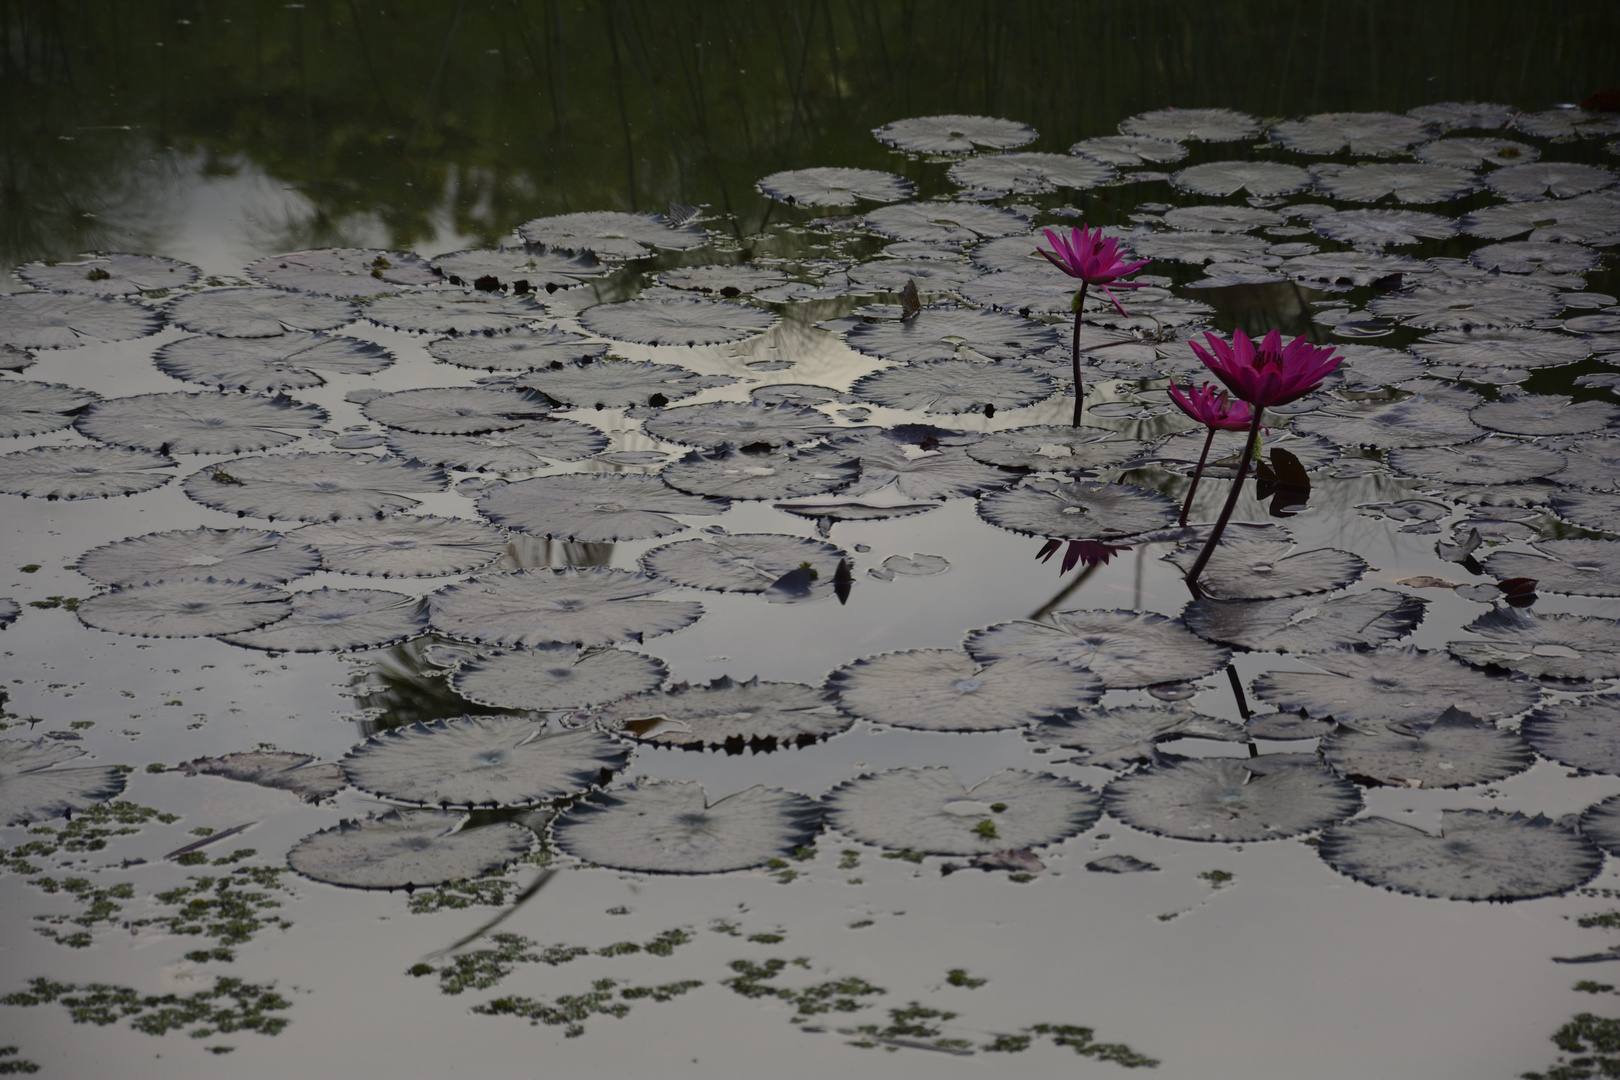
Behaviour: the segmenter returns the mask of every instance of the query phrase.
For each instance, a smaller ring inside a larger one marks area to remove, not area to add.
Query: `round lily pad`
[[[1180,170],[1171,177],[1171,183],[1180,189],[1204,195],[1228,197],[1246,189],[1249,195],[1263,198],[1291,193],[1305,189],[1311,184],[1311,173],[1296,166],[1266,161],[1222,161],[1204,163]]]
[[[1039,471],[1066,472],[1117,465],[1146,452],[1146,444],[1105,429],[1056,425],[1035,425],[996,432],[966,448],[968,456],[985,463],[1005,468],[1025,468]]]
[[[174,378],[227,390],[241,390],[265,393],[325,385],[329,376],[370,375],[392,366],[393,355],[380,345],[351,338],[292,331],[273,337],[242,339],[206,335],[180,339],[162,347],[152,357],[158,370]]]
[[[1079,190],[1095,187],[1117,178],[1118,172],[1110,165],[1074,155],[1033,152],[1017,152],[969,157],[951,166],[947,175],[954,184],[973,190],[973,196],[1050,193],[1061,188]]]
[[[1440,165],[1401,163],[1376,163],[1372,164],[1326,164],[1313,166],[1317,186],[1334,199],[1355,202],[1374,202],[1389,195],[1404,204],[1421,204],[1453,200],[1478,189],[1480,183],[1469,171]]]
[[[1558,472],[1566,465],[1563,455],[1555,451],[1517,441],[1489,438],[1475,443],[1452,447],[1406,448],[1390,451],[1389,461],[1392,468],[1402,474],[1442,482],[1468,485],[1521,483]],[[1481,422],[1480,409],[1489,408],[1490,403],[1471,413],[1477,422]]]
[[[1567,198],[1614,185],[1620,177],[1614,170],[1600,166],[1570,162],[1541,161],[1514,165],[1492,171],[1485,178],[1486,185],[1497,194],[1516,200],[1535,199],[1550,195],[1555,198]]]
[[[1613,854],[1620,853],[1620,796],[1615,796],[1589,807],[1582,815],[1579,822],[1580,833],[1606,852]]]
[[[419,504],[414,495],[442,491],[449,480],[442,470],[396,459],[353,453],[305,453],[234,459],[203,468],[184,481],[186,495],[205,506],[243,516],[310,521],[376,517],[407,510]]]
[[[362,405],[362,412],[370,419],[392,428],[424,434],[461,435],[513,429],[547,415],[551,404],[540,395],[530,392],[461,387],[405,389],[375,397]]]
[[[948,114],[895,120],[872,131],[880,143],[899,149],[924,153],[968,153],[980,148],[992,150],[1008,150],[1035,141],[1038,133],[1028,125],[1007,119],[957,114]]]
[[[1521,733],[1537,752],[1564,765],[1587,772],[1620,775],[1620,695],[1605,694],[1583,696],[1542,706],[1525,719],[1520,726]]]
[[[998,271],[973,277],[956,289],[965,300],[981,307],[1025,315],[1066,313],[1071,310],[1076,291],[1071,280],[1048,266],[1033,265],[1015,270]],[[1088,298],[1088,309],[1092,301]]]
[[[666,410],[633,412],[630,417],[644,419],[647,433],[658,439],[700,447],[739,446],[780,446],[813,441],[835,433],[839,426],[823,413],[811,408],[786,405],[769,406],[750,402],[715,402]]]
[[[1317,114],[1300,119],[1283,121],[1273,126],[1270,133],[1272,141],[1288,149],[1308,154],[1329,155],[1347,147],[1352,155],[1364,155],[1400,152],[1433,136],[1437,130],[1424,121],[1412,117],[1382,112],[1344,112]]]
[[[915,192],[915,184],[895,174],[866,169],[830,167],[818,167],[774,173],[764,177],[756,185],[762,194],[775,200],[795,205],[816,206],[850,206],[860,200],[892,202],[911,197]]]
[[[512,296],[487,292],[467,292],[455,289],[414,291],[380,298],[363,305],[362,313],[367,319],[384,326],[407,331],[454,334],[491,333],[519,328],[545,317],[545,309],[529,295]]]
[[[320,763],[311,755],[287,751],[261,750],[232,753],[210,758],[200,758],[182,763],[176,768],[186,776],[209,775],[293,793],[305,802],[316,803],[333,796],[348,785],[348,778],[336,763]]]
[[[980,517],[994,525],[1016,533],[1053,538],[1105,540],[1119,539],[1169,525],[1175,520],[1178,508],[1174,501],[1161,494],[1123,483],[1063,482],[1048,478],[1035,478],[1009,490],[992,492],[981,499],[976,507]]]
[[[1028,217],[1009,210],[974,202],[913,202],[890,205],[870,212],[861,221],[868,230],[896,240],[960,246],[973,243],[982,238],[1002,237],[1028,232]]]
[[[249,265],[245,270],[249,277],[276,288],[340,297],[359,297],[394,291],[398,285],[427,285],[439,280],[427,262],[415,254],[371,249],[325,248],[265,257]]]
[[[672,583],[640,573],[597,567],[585,569],[534,569],[476,577],[441,588],[427,597],[432,628],[449,636],[490,645],[531,646],[554,643],[570,643],[586,646],[640,640],[686,627],[703,615],[702,605],[694,601],[668,601],[655,598],[672,587]]]
[[[1565,520],[1599,531],[1614,533],[1620,533],[1620,495],[1598,492],[1565,491],[1552,496],[1549,501],[1554,511]]]
[[[1121,167],[1134,167],[1149,163],[1169,163],[1181,160],[1188,155],[1187,148],[1178,142],[1166,139],[1131,135],[1117,135],[1084,139],[1072,145],[1069,152]]]
[[[840,562],[849,558],[847,553],[831,544],[792,535],[765,533],[709,533],[694,539],[654,548],[642,556],[641,565],[646,572],[686,586],[709,590],[750,593],[763,592],[789,571],[807,566],[820,579],[831,581]]]
[[[95,253],[63,261],[29,263],[18,267],[16,273],[21,280],[39,289],[102,296],[126,296],[152,291],[179,288],[192,284],[200,274],[198,268],[190,264],[159,256],[121,253]]]
[[[1528,577],[1536,580],[1538,590],[1564,594],[1608,597],[1620,596],[1620,541],[1572,538],[1538,541],[1531,545],[1541,555],[1511,551],[1497,551],[1484,561],[1485,572],[1499,580],[1517,577]]]
[[[1123,134],[1178,141],[1230,142],[1252,137],[1261,131],[1263,123],[1255,117],[1229,109],[1219,108],[1181,109],[1172,107],[1139,114],[1120,121],[1119,128]]]
[[[1257,758],[1195,758],[1166,763],[1114,779],[1103,792],[1108,814],[1142,831],[1186,840],[1237,843],[1284,838],[1322,829],[1357,813],[1363,804],[1358,788],[1315,765],[1270,761],[1287,755],[1270,755]]]
[[[74,423],[71,414],[99,400],[101,396],[94,392],[64,385],[22,380],[0,380],[0,437],[12,438],[58,430]]]
[[[1225,205],[1195,205],[1174,208],[1163,214],[1164,223],[1178,230],[1229,233],[1243,232],[1265,226],[1281,225],[1285,219],[1281,214],[1261,208]]]
[[[353,303],[332,297],[308,295],[271,288],[234,287],[184,295],[173,302],[168,309],[171,320],[183,328],[196,333],[231,338],[253,338],[274,337],[288,333],[329,330],[355,320],[359,314]]]
[[[529,371],[548,368],[553,364],[564,365],[602,357],[608,350],[607,344],[592,342],[585,336],[553,328],[519,329],[507,333],[484,335],[468,335],[438,339],[428,344],[427,351],[437,360],[460,367],[497,371]]]
[[[925,649],[889,653],[860,659],[832,673],[826,685],[838,693],[841,709],[874,723],[934,731],[985,731],[1029,725],[1064,709],[1095,703],[1103,694],[1103,682],[1088,670],[1047,659],[1027,660],[1021,657],[983,664],[960,650]]]
[[[650,254],[652,249],[689,250],[703,246],[707,241],[707,235],[700,225],[693,223],[676,226],[658,215],[603,211],[587,211],[534,219],[519,226],[518,233],[530,244],[571,252],[587,252],[604,259],[636,259]]]
[[[1118,769],[1137,763],[1149,763],[1158,759],[1158,743],[1183,738],[1197,738],[1233,742],[1244,741],[1247,737],[1241,727],[1226,721],[1176,708],[1133,706],[1106,707],[1093,704],[1089,707],[1067,710],[1041,723],[1031,734],[1040,742],[1080,750],[1079,760],[1085,764]]]
[[[76,612],[83,624],[101,630],[144,637],[184,638],[239,633],[273,623],[287,616],[292,607],[291,595],[268,585],[206,579],[133,585],[83,599]]]
[[[658,274],[656,279],[659,284],[669,288],[719,295],[727,299],[783,285],[788,281],[785,273],[777,269],[738,263],[701,266],[686,266],[664,271]]]
[[[1536,677],[1567,679],[1596,679],[1620,676],[1620,621],[1572,614],[1539,614],[1511,607],[1500,607],[1490,610],[1462,628],[1484,640],[1451,641],[1446,646],[1451,653],[1472,664],[1499,667]]]
[[[50,446],[12,452],[0,456],[0,492],[16,495],[70,500],[135,494],[160,487],[175,475],[166,471],[177,463],[165,455],[139,450],[82,446]]]
[[[636,475],[566,474],[529,479],[505,485],[486,494],[478,501],[479,512],[494,522],[528,534],[585,542],[612,542],[650,538],[675,533],[687,527],[670,515],[714,516],[730,508],[729,500],[684,494],[671,488],[656,477]]]
[[[1312,229],[1320,235],[1365,249],[1397,245],[1415,244],[1427,239],[1442,239],[1457,235],[1458,228],[1456,220],[1428,212],[1386,209],[1368,209],[1333,212],[1316,217],[1311,223]],[[1363,284],[1401,272],[1427,272],[1427,264],[1408,259],[1402,264],[1387,263],[1383,260],[1405,257],[1368,255],[1358,256],[1373,261],[1373,268],[1384,272],[1367,281],[1354,280],[1367,274],[1357,274],[1352,277],[1352,283]],[[1359,253],[1332,252],[1304,256],[1290,261],[1288,265],[1292,269],[1311,268],[1355,261]],[[1312,273],[1317,280],[1338,281]]]
[[[1268,245],[1264,240],[1243,234],[1202,231],[1179,231],[1147,234],[1129,237],[1130,248],[1140,257],[1156,260],[1200,264],[1212,262],[1246,262],[1263,256]]]
[[[378,521],[340,521],[307,526],[289,537],[315,549],[327,569],[352,574],[389,577],[436,577],[479,569],[498,559],[508,549],[505,532],[480,521],[426,515],[398,515]]]
[[[451,676],[451,687],[461,696],[479,704],[499,708],[547,711],[583,709],[657,689],[669,673],[663,661],[643,654],[619,649],[594,649],[581,652],[571,645],[542,645],[532,649],[504,650],[485,653],[459,664]]]
[[[290,444],[328,420],[325,410],[284,397],[216,393],[166,393],[107,399],[90,406],[74,425],[81,433],[105,443],[127,448],[179,454],[225,454],[257,451]]]
[[[775,315],[763,309],[722,301],[677,298],[643,298],[587,308],[579,317],[580,324],[589,332],[614,340],[649,345],[712,345],[740,341],[764,332],[778,320]]]
[[[0,296],[0,343],[24,349],[70,348],[87,343],[124,341],[156,333],[163,325],[163,315],[120,298],[79,296],[42,292],[19,292]]]
[[[1002,769],[968,789],[948,767],[900,768],[864,775],[838,785],[824,796],[829,825],[854,839],[889,849],[940,855],[972,855],[1056,844],[1089,829],[1101,817],[1101,801],[1095,791],[1059,776],[1016,769]]]
[[[893,408],[918,409],[930,413],[981,412],[988,408],[1003,410],[1029,405],[1051,395],[1056,387],[1047,377],[1025,368],[949,359],[886,369],[862,377],[851,387],[851,393],[860,399]]]
[[[502,247],[492,249],[470,249],[434,257],[430,262],[450,285],[504,288],[518,295],[543,290],[549,293],[582,285],[585,279],[606,274],[607,268],[590,254],[575,255],[530,247]]]
[[[126,772],[115,766],[57,768],[53,766],[85,756],[86,750],[69,744],[40,738],[36,740],[16,739],[0,740],[0,825],[16,825],[45,820],[87,809],[122,794],[126,782]]]
[[[520,381],[523,388],[536,390],[562,405],[609,408],[648,404],[655,396],[667,403],[687,398],[704,389],[730,384],[736,380],[730,376],[703,376],[674,365],[608,359],[546,367],[525,374]]]
[[[402,432],[390,435],[386,443],[390,452],[402,458],[467,471],[508,473],[534,471],[556,463],[581,460],[608,449],[609,439],[594,427],[571,420],[550,416],[527,421],[518,426],[474,434],[423,434]]]
[[[1414,108],[1408,111],[1408,115],[1446,129],[1471,128],[1499,129],[1507,125],[1520,110],[1507,105],[1470,101],[1435,103]]]
[[[1442,396],[1420,393],[1401,400],[1332,401],[1323,408],[1299,417],[1293,424],[1297,432],[1321,436],[1342,446],[1370,446],[1394,448],[1448,446],[1469,442],[1483,434],[1463,406],[1472,407],[1479,399],[1464,395]]]
[[[1567,465],[1559,474],[1556,482],[1562,485],[1596,491],[1620,491],[1620,437],[1604,434],[1566,445]]]
[[[1412,630],[1425,614],[1426,600],[1385,589],[1374,589],[1326,600],[1318,595],[1251,601],[1232,601],[1203,597],[1188,605],[1182,616],[1189,628],[1205,639],[1256,651],[1274,651],[1301,654],[1324,652],[1350,645],[1374,646],[1400,638]]]
[[[859,473],[854,451],[839,444],[768,452],[743,451],[727,445],[712,451],[693,451],[663,470],[659,476],[670,486],[686,493],[736,499],[770,499],[795,498],[825,493],[847,486]]]
[[[1452,707],[1430,720],[1368,726],[1364,729],[1342,726],[1322,741],[1321,750],[1325,763],[1340,775],[1360,783],[1408,787],[1449,788],[1496,781],[1526,770],[1535,758],[1523,737]]]
[[[1485,270],[1499,270],[1504,273],[1528,274],[1542,271],[1548,273],[1583,273],[1594,268],[1601,259],[1597,251],[1578,244],[1519,241],[1510,241],[1487,245],[1470,253],[1469,259],[1472,264]]]
[[[171,582],[211,578],[215,580],[278,585],[320,569],[321,557],[300,533],[297,538],[263,530],[198,528],[154,533],[102,545],[85,552],[75,560],[77,570],[93,581],[116,586],[165,581]]]
[[[1504,280],[1452,282],[1416,286],[1368,300],[1368,310],[1375,316],[1396,318],[1408,326],[1439,330],[1520,326],[1557,315],[1565,308],[1563,302],[1550,290]]]
[[[903,364],[955,359],[959,346],[988,359],[1017,359],[1059,345],[1058,335],[1047,325],[1009,313],[946,308],[928,308],[911,320],[865,323],[854,327],[846,334],[846,343],[855,351]]]
[[[224,640],[239,646],[273,652],[332,652],[374,648],[402,642],[427,631],[426,611],[419,598],[389,591],[366,589],[335,589],[325,588],[292,594],[292,607],[286,617],[269,626],[247,632],[218,635]]]
[[[1410,346],[1416,354],[1444,369],[1453,369],[1464,378],[1473,372],[1503,369],[1513,370],[1552,367],[1577,362],[1589,355],[1590,347],[1582,339],[1560,334],[1525,328],[1480,328],[1438,332],[1419,339]]]
[[[1566,395],[1531,395],[1527,394],[1486,403],[1471,411],[1471,416],[1481,427],[1517,434],[1539,436],[1578,434],[1599,431],[1616,425],[1620,418],[1620,407],[1603,401],[1591,400],[1574,403]],[[1559,455],[1560,467],[1564,459]]]
[[[1231,653],[1192,634],[1180,620],[1150,612],[1091,610],[1066,610],[1051,613],[1052,625],[1025,621],[1003,623],[969,633],[963,648],[977,660],[985,663],[1016,658],[1027,660],[1055,660],[1094,672],[1107,688],[1133,688],[1198,679],[1226,665]]]
[[[1210,596],[1223,600],[1264,600],[1326,592],[1348,585],[1359,578],[1368,568],[1366,561],[1350,552],[1327,548],[1289,554],[1294,546],[1292,542],[1226,540],[1217,546],[1199,579],[1200,587]],[[1194,548],[1182,548],[1164,557],[1187,571],[1197,557]]]
[[[832,692],[800,683],[760,681],[757,677],[740,682],[723,675],[705,685],[691,686],[683,683],[666,692],[649,692],[570,716],[571,723],[590,723],[641,741],[670,746],[803,746],[848,729],[854,721],[836,709]]]
[[[536,838],[532,831],[511,821],[466,828],[467,814],[435,809],[392,810],[375,818],[343,820],[336,826],[306,836],[288,852],[288,865],[303,876],[336,885],[370,889],[418,888],[471,879],[502,868],[531,852]]]
[[[936,429],[909,425],[855,436],[833,444],[841,451],[859,455],[860,477],[843,492],[852,495],[866,495],[885,490],[913,500],[947,498],[971,495],[1002,488],[1017,479],[1018,474],[976,461],[967,455],[966,447],[977,440],[973,435],[955,438],[941,432],[950,442],[939,446],[939,438],[929,438]],[[923,449],[924,442],[932,448]]]
[[[873,291],[902,292],[910,281],[916,284],[921,294],[958,292],[964,283],[981,279],[980,269],[968,263],[935,258],[917,259],[881,258],[851,267],[846,273],[850,281]]]
[[[1501,166],[1534,161],[1540,156],[1540,150],[1526,143],[1503,138],[1446,138],[1418,145],[1413,151],[1414,157],[1422,162],[1468,169],[1475,169],[1486,163]]]
[[[1310,662],[1325,672],[1267,672],[1253,681],[1254,696],[1282,710],[1303,710],[1312,717],[1331,717],[1346,725],[1363,726],[1391,721],[1415,722],[1430,719],[1453,706],[1482,717],[1510,716],[1534,705],[1540,689],[1528,680],[1493,674],[1463,664],[1442,653],[1387,646],[1374,649],[1350,649],[1311,656]]]
[[[1561,200],[1533,200],[1489,206],[1463,216],[1460,227],[1469,235],[1492,239],[1507,239],[1528,233],[1526,239],[1536,242],[1602,243],[1620,227],[1620,207],[1608,192],[1603,192]]]

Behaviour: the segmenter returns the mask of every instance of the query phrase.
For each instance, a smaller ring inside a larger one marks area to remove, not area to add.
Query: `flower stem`
[[[1210,426],[1192,481],[1191,486],[1184,502],[1178,524],[1182,526],[1186,526],[1188,516],[1192,502],[1205,467],[1206,461],[1217,429]]]
[[[1251,424],[1230,493],[1209,538],[1186,578],[1189,585],[1197,590],[1197,580],[1211,557],[1235,509],[1253,454],[1253,449],[1260,432],[1263,413],[1263,406],[1255,405]]]
[[[1084,305],[1089,283],[1083,280],[1074,306],[1074,324],[1072,342],[1073,379],[1075,386],[1075,399],[1072,426],[1077,428],[1081,426],[1082,420],[1084,392],[1081,372],[1079,347]]]

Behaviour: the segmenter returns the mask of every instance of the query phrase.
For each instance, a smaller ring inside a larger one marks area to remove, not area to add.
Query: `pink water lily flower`
[[[1117,238],[1104,238],[1101,225],[1093,231],[1083,225],[1072,229],[1069,239],[1063,238],[1060,232],[1052,229],[1042,230],[1055,251],[1038,248],[1039,253],[1068,275],[1079,279],[1087,285],[1096,285],[1102,289],[1122,315],[1128,314],[1110,288],[1142,288],[1144,283],[1118,282],[1119,278],[1136,272],[1148,264],[1148,260],[1125,261],[1126,254]]]
[[[1080,563],[1088,567],[1101,563],[1105,565],[1116,555],[1132,550],[1129,546],[1112,546],[1097,541],[1081,540],[1070,540],[1061,565],[1060,574],[1067,573]],[[1037,559],[1045,564],[1064,545],[1065,540],[1049,538],[1037,554]]]
[[[1232,397],[1231,393],[1206,382],[1201,388],[1195,389],[1190,385],[1184,393],[1173,384],[1167,388],[1167,392],[1176,405],[1190,418],[1212,429],[1236,431],[1247,430],[1252,422],[1251,407],[1246,403]]]
[[[1315,390],[1343,361],[1331,348],[1314,346],[1302,334],[1284,347],[1278,330],[1269,332],[1257,348],[1241,329],[1236,329],[1230,345],[1208,332],[1204,335],[1212,351],[1207,351],[1195,342],[1188,342],[1206,366],[1240,399],[1261,408],[1287,404]]]

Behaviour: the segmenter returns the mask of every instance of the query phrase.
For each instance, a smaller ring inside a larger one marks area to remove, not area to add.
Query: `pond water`
[[[1620,113],[1594,100],[1620,20],[1610,5],[1475,4],[1464,21],[1426,5],[1081,6],[313,4],[5,8],[3,256],[17,270],[0,299],[0,811],[0,1071],[74,1075],[356,1075],[787,1076],[1107,1075],[1147,1067],[1167,1077],[1582,1076],[1620,1064],[1614,985],[1620,761],[1620,397]],[[1192,599],[1185,576],[1229,492],[1245,437],[1218,433],[1183,527],[1176,524],[1207,439],[1164,392],[1207,374],[1188,343],[1279,330],[1345,357],[1320,390],[1264,414],[1263,460]],[[1072,428],[1072,281],[1035,252],[1085,223],[1148,261],[1114,305],[1091,289],[1081,323],[1084,426]]]

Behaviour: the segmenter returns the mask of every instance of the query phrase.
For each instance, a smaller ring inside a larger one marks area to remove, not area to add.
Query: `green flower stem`
[[[1263,414],[1263,407],[1255,405],[1252,422],[1231,490],[1225,504],[1209,538],[1186,578],[1190,587],[1198,594],[1197,580],[1209,561],[1235,509],[1250,464],[1253,457],[1255,443],[1259,436]]]
[[[1178,524],[1182,526],[1186,525],[1191,505],[1206,464],[1207,456],[1209,452],[1217,429],[1210,427],[1187,495],[1182,508]]]
[[[1072,426],[1076,428],[1081,427],[1082,419],[1084,392],[1081,371],[1079,346],[1084,305],[1089,283],[1083,280],[1073,305],[1074,319],[1072,346],[1073,379],[1075,386],[1075,401]]]

